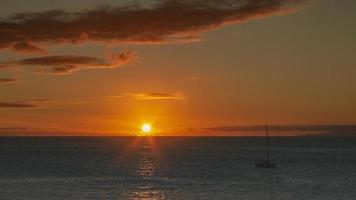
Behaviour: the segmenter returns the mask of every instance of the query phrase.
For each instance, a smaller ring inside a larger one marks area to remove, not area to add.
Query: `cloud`
[[[35,131],[37,132],[35,128],[26,127],[22,126],[8,126],[4,125],[6,126],[0,126],[0,135],[3,136],[20,136],[29,135],[26,133],[32,132],[30,131]]]
[[[279,126],[273,125],[275,126],[269,126],[269,130],[275,132],[294,132],[292,131],[300,132],[304,132],[304,134],[309,135],[313,135],[334,136],[338,136],[355,135],[356,137],[356,125],[320,125],[298,126]],[[212,131],[227,132],[253,132],[264,131],[266,130],[266,126],[219,126],[221,127],[217,127],[207,128],[207,129]]]
[[[28,128],[26,127],[0,127],[0,131],[17,131],[28,130]]]
[[[149,93],[147,94],[131,94],[131,96],[138,100],[182,100],[183,98],[182,96],[169,94],[163,93]]]
[[[132,98],[136,100],[182,100],[184,99],[183,96],[179,95],[164,93],[129,93],[124,95],[118,96],[107,96],[110,98],[123,98],[127,97]]]
[[[8,70],[11,69],[11,66],[8,65],[4,63],[0,63],[0,71],[4,70]]]
[[[38,46],[43,45],[54,45],[62,43],[67,43],[76,44],[86,42],[99,42],[109,44],[134,43],[135,44],[168,43],[187,42],[200,40],[201,34],[207,31],[217,29],[225,25],[239,23],[254,19],[261,18],[273,15],[288,13],[296,9],[299,5],[308,0],[178,0],[159,0],[151,6],[144,6],[140,5],[117,7],[103,6],[90,10],[86,10],[78,12],[69,12],[62,10],[53,10],[41,12],[25,13],[19,13],[9,17],[0,19],[0,49],[9,48],[13,50],[23,52],[44,53],[43,49]],[[70,67],[59,69],[59,72],[64,71],[71,71]]]
[[[34,98],[30,99],[21,101],[6,101],[0,102],[0,109],[4,108],[4,109],[8,108],[11,109],[14,108],[12,109],[20,108],[18,109],[25,108],[23,109],[30,108],[46,108],[49,103],[57,103],[61,102],[55,99],[47,98]],[[46,107],[43,107],[44,106]]]
[[[24,42],[18,42],[13,44],[11,48],[12,48],[12,50],[23,53],[32,54],[46,54],[46,52],[45,50],[38,47],[33,44],[29,43],[30,42],[26,42],[22,41]]]
[[[30,102],[52,102],[57,101],[55,99],[45,98],[34,98],[30,100],[32,101]]]
[[[8,69],[9,67],[22,66],[28,66],[39,67],[40,71],[51,74],[55,74],[59,75],[68,74],[72,73],[72,72],[84,69],[96,69],[100,68],[104,69],[113,68],[119,67],[125,64],[127,64],[133,61],[134,57],[133,53],[129,52],[125,52],[118,54],[113,54],[109,55],[107,59],[101,59],[93,57],[79,56],[66,55],[62,56],[48,56],[31,58],[27,58],[19,60],[0,63],[0,67],[5,65]]]
[[[32,108],[37,107],[36,105],[31,103],[25,102],[0,102],[0,108]]]
[[[11,78],[0,78],[0,84],[5,84],[14,83],[18,81],[17,79]]]

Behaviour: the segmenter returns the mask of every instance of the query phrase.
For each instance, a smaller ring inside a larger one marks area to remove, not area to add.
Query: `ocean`
[[[155,200],[166,199],[219,200],[233,199],[252,200],[347,200],[356,199],[356,138],[310,137],[281,137],[271,138],[274,159],[277,164],[276,169],[265,169],[255,168],[254,163],[256,159],[264,157],[264,137],[154,137],[150,138],[140,137],[32,137],[2,137],[0,141],[0,200],[105,200],[136,199]]]

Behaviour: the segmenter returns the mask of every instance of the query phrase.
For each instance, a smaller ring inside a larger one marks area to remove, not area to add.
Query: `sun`
[[[146,123],[142,125],[141,130],[145,135],[147,135],[151,133],[152,129],[151,125]]]

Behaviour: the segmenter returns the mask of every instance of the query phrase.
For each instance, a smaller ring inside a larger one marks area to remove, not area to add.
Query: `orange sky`
[[[280,0],[244,1],[240,0],[182,1],[166,0],[138,1],[138,5],[133,6],[133,1],[120,1],[106,0],[98,4],[95,0],[53,1],[44,4],[41,0],[34,0],[29,4],[14,0],[0,2],[0,115],[0,135],[137,135],[143,122],[151,123],[156,135],[261,135],[264,131],[254,126],[269,124],[276,125],[273,135],[285,135],[353,132],[352,124],[356,124],[356,94],[355,68],[356,30],[354,25],[356,2],[349,0],[344,1]],[[245,131],[240,127],[253,127]]]

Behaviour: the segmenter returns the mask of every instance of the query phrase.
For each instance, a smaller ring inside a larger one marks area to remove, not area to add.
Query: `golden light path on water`
[[[135,200],[162,200],[167,198],[163,191],[156,187],[153,183],[157,179],[156,174],[156,165],[155,156],[157,156],[157,150],[154,143],[153,138],[147,137],[141,137],[139,140],[138,145],[136,149],[138,154],[138,159],[135,171],[135,176],[139,179],[140,183],[134,190],[130,191],[129,195],[128,195],[130,199]]]

